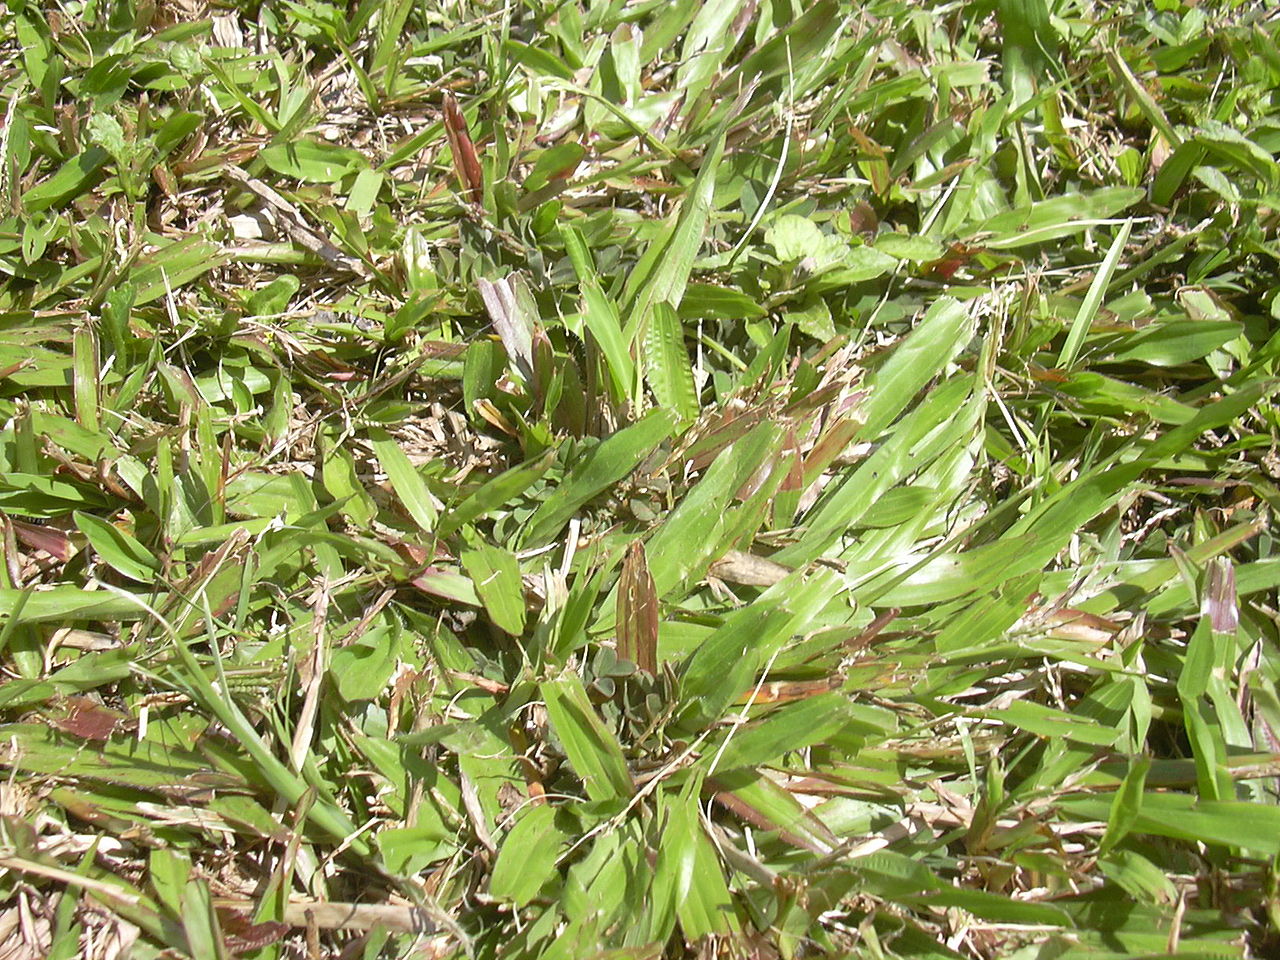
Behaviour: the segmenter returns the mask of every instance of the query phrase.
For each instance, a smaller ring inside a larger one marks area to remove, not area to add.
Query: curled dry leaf
[[[711,565],[709,573],[718,579],[745,586],[768,587],[780,581],[792,572],[789,568],[768,559],[738,551],[729,551],[725,556]]]
[[[444,97],[444,124],[458,178],[468,202],[479,205],[483,202],[483,173],[474,144],[470,136],[463,112],[452,94],[446,93]]]

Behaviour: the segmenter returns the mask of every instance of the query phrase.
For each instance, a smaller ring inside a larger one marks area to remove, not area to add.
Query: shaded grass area
[[[990,957],[1269,956],[1276,948],[1280,748],[1273,505],[1278,495],[1275,406],[1280,27],[1264,7],[1224,4],[785,2],[354,3],[11,3],[0,14],[0,579],[0,953],[7,957]]]

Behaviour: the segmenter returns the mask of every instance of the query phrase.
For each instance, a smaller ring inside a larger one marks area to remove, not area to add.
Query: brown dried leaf
[[[619,656],[632,662],[651,675],[657,672],[657,650],[659,619],[658,601],[655,584],[649,570],[643,544],[639,539],[629,546],[623,562],[617,597],[617,642]]]
[[[14,532],[18,540],[34,550],[42,551],[62,562],[69,561],[76,551],[65,531],[46,525],[39,525],[14,519],[10,519]]]
[[[253,951],[278,942],[291,930],[290,925],[279,921],[266,921],[254,924],[244,913],[226,908],[216,908],[220,926],[228,938],[228,944],[235,953]]]
[[[68,716],[52,721],[57,728],[77,738],[96,741],[107,741],[126,719],[123,715],[107,709],[90,698],[82,697],[73,697],[68,700],[69,709]]]
[[[444,126],[451,149],[458,178],[469,202],[479,205],[483,202],[483,173],[474,144],[470,136],[464,115],[452,94],[446,93],[444,97]]]
[[[789,568],[770,560],[747,553],[732,550],[710,566],[709,573],[718,579],[745,586],[768,587],[780,581],[792,572]]]

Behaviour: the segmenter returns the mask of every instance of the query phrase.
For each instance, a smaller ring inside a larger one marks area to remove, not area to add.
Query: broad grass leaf
[[[428,567],[410,581],[412,585],[426,593],[453,602],[475,607],[479,607],[483,605],[472,580],[455,570],[437,567]]]
[[[1220,656],[1216,648],[1219,642],[1211,628],[1208,617],[1202,617],[1190,637],[1183,659],[1182,668],[1178,676],[1176,684],[1179,696],[1184,702],[1196,699],[1207,691],[1211,674]],[[1234,641],[1229,645],[1234,648]]]
[[[926,467],[954,444],[965,441],[984,408],[973,394],[974,380],[970,377],[958,377],[945,382],[925,397],[919,405],[904,416],[881,446],[822,499],[806,518],[804,533],[797,543],[783,548],[773,556],[777,562],[793,566],[818,558],[845,530],[859,524],[880,498],[913,473]]]
[[[1024,103],[1033,97],[1038,89],[1043,89],[1052,74],[1061,73],[1061,65],[1055,49],[1057,35],[1051,23],[1049,6],[1046,0],[996,0],[996,12],[1000,28],[1005,87],[1014,95],[1014,104]]]
[[[1087,414],[1099,416],[1118,416],[1137,414],[1162,424],[1175,425],[1186,423],[1195,415],[1196,408],[1165,394],[1091,371],[1075,371],[1064,381],[1054,385],[1058,392],[1075,400]]]
[[[87,432],[97,435],[99,428],[99,394],[101,383],[98,340],[94,331],[88,327],[77,329],[73,336],[73,390],[77,424]]]
[[[141,306],[166,296],[168,291],[177,289],[226,262],[230,256],[226,249],[200,237],[192,236],[162,245],[154,252],[140,257],[132,274],[132,281],[137,287],[135,306]]]
[[[512,901],[518,906],[526,906],[555,874],[555,864],[566,841],[565,835],[555,826],[555,808],[545,803],[528,807],[502,842],[489,882],[490,894],[495,898]]]
[[[1074,926],[1070,915],[1054,904],[1030,902],[992,892],[956,887],[944,886],[924,896],[912,898],[925,905],[959,908],[974,916],[997,923],[1063,927],[1070,928]]]
[[[512,636],[520,636],[524,631],[526,612],[522,581],[518,562],[512,552],[486,544],[473,549],[463,550],[460,556],[461,563],[471,579],[477,593],[490,617],[497,626]]]
[[[723,538],[732,528],[735,495],[752,476],[773,461],[783,437],[781,428],[774,422],[759,424],[717,456],[698,483],[685,495],[645,546],[659,598],[664,597],[681,586],[702,578],[711,562],[719,558],[729,546]]]
[[[667,304],[672,314],[657,319],[660,326],[655,339],[647,342],[650,349],[660,348],[656,358],[658,365],[651,379],[649,367],[645,369],[646,378],[662,402],[684,403],[681,414],[696,413],[696,403],[691,404],[692,375],[675,311],[679,306],[707,229],[714,194],[715,178],[723,156],[728,117],[716,132],[703,157],[699,172],[680,207],[660,234],[648,246],[628,278],[622,295],[629,317],[625,329],[626,339],[633,343],[641,336],[647,337],[649,324],[654,321],[655,306]]]
[[[158,579],[161,567],[159,560],[130,533],[99,517],[76,510],[73,515],[77,527],[85,536],[94,550],[102,560],[118,572],[132,580],[144,583],[152,583]]]
[[[969,443],[986,407],[981,398],[973,395],[974,379],[965,376],[947,381],[927,395],[917,407],[906,414],[874,453],[820,500],[806,519],[804,534],[796,543],[781,549],[772,558],[794,567],[818,557],[851,527],[867,526],[867,515],[877,503],[903,480]]]
[[[208,759],[193,752],[151,739],[139,741],[133,738],[94,743],[71,739],[46,724],[18,724],[0,724],[0,734],[21,749],[3,759],[4,766],[34,775],[47,776],[74,775],[88,780],[151,793],[180,790],[184,784],[200,778],[213,787],[234,791],[247,789],[248,785],[242,776],[214,770]]]
[[[182,909],[180,915],[187,945],[192,955],[213,960],[226,960],[229,956],[225,939],[222,934],[207,881],[193,877],[187,880],[182,892]]]
[[[536,75],[557,77],[562,80],[571,81],[574,76],[574,70],[562,60],[544,49],[514,40],[503,40],[504,51],[515,61]]]
[[[1099,855],[1109,852],[1130,833],[1141,811],[1147,776],[1151,766],[1151,757],[1143,755],[1132,759],[1123,780],[1115,794],[1109,814],[1105,833],[1099,844]]]
[[[182,635],[171,634],[178,660],[173,669],[181,689],[204,711],[226,726],[231,737],[238,741],[263,782],[286,803],[295,805],[312,790],[302,776],[286,765],[249,720],[234,699],[225,693],[225,676],[221,669],[221,661],[215,661],[216,673],[221,685],[214,684]],[[307,810],[306,819],[324,833],[350,843],[353,852],[366,857],[370,850],[368,841],[358,835],[357,827],[339,804],[326,796],[320,796]]]
[[[1109,727],[1082,716],[1026,700],[1016,700],[1004,709],[979,711],[982,716],[998,720],[1048,739],[1065,739],[1097,746],[1112,746],[1124,731]]]
[[[577,142],[566,142],[546,149],[537,158],[523,184],[524,189],[531,192],[539,190],[555,180],[567,180],[572,176],[587,153],[587,149]]]
[[[734,121],[741,121],[743,114],[779,103],[787,94],[796,72],[826,66],[837,70],[842,68],[841,59],[858,61],[873,41],[871,36],[849,45],[842,58],[830,57],[832,39],[842,30],[844,8],[830,0],[822,0],[799,9],[802,13],[762,35],[757,32],[757,46],[725,73],[717,88],[722,106]],[[730,100],[746,83],[757,82],[758,86],[750,102],[739,106]],[[845,106],[851,115],[861,111]]]
[[[425,482],[397,442],[381,430],[370,433],[371,445],[396,494],[422,532],[431,533],[435,528],[438,518],[434,504]]]
[[[864,423],[861,435],[867,439],[876,439],[916,397],[920,390],[942,370],[967,345],[973,331],[973,322],[963,304],[951,298],[944,297],[937,300],[910,334],[897,344],[887,360],[868,380],[870,395],[861,408]]]
[[[101,507],[106,505],[105,498],[96,490],[87,485],[80,485],[41,474],[16,472],[0,473],[0,507],[22,514],[40,517],[64,515],[70,510],[80,507]]]
[[[632,358],[630,344],[623,331],[617,308],[602,288],[583,235],[576,227],[564,226],[561,230],[561,236],[578,278],[583,300],[583,320],[604,354],[618,396],[637,403],[634,358]]]
[[[1093,323],[1129,237],[1132,226],[1132,219],[1125,222],[1117,233],[1102,263],[1094,277],[1069,330],[1058,360],[1058,367],[1071,367],[1078,357],[1080,348]]]
[[[112,620],[133,621],[147,616],[145,595],[99,589],[88,590],[72,585],[59,585],[37,591],[14,589],[0,589],[0,616],[11,617],[18,623],[35,623],[56,621],[69,622],[92,620],[108,621]]]
[[[1114,362],[1141,362],[1160,367],[1171,367],[1189,363],[1200,359],[1239,336],[1243,328],[1241,324],[1233,321],[1185,320],[1153,325],[1112,345],[1110,360]]]
[[[807,575],[799,571],[791,574],[767,590],[753,603],[735,610],[700,645],[689,658],[681,676],[680,693],[685,712],[681,724],[700,727],[722,717],[729,705],[753,687],[759,667],[784,646],[797,630],[808,630],[816,614],[842,595],[844,584],[832,571],[819,570]]]
[[[570,584],[567,595],[551,622],[547,648],[552,657],[561,658],[589,642],[586,627],[604,591],[601,585],[607,568],[602,567],[590,576],[579,576]]]
[[[698,415],[700,408],[689,355],[684,342],[684,331],[677,312],[669,302],[663,301],[652,305],[649,312],[649,321],[644,330],[646,378],[659,404],[663,407],[677,412],[684,421],[692,420]]]
[[[1103,55],[1103,59],[1119,82],[1121,87],[1155,131],[1159,133],[1168,147],[1177,149],[1183,145],[1183,139],[1146,86],[1135,77],[1126,60],[1118,49],[1109,49]],[[1157,200],[1158,204],[1166,200]]]
[[[1105,510],[1109,509],[1146,469],[1184,450],[1206,431],[1224,425],[1243,415],[1253,404],[1277,388],[1272,382],[1256,383],[1201,408],[1191,420],[1166,432],[1146,447],[1140,459],[1129,462],[1108,462],[1071,482],[1009,528],[1002,539],[961,553],[945,553],[908,565],[896,576],[875,581],[860,593],[865,601],[898,606],[943,602],[979,590],[988,590],[1007,579],[1044,568],[1079,530]]]
[[[1127,893],[1136,899],[1149,903],[1170,906],[1177,902],[1178,894],[1177,888],[1168,876],[1166,870],[1140,854],[1130,850],[1113,850],[1098,860],[1098,867],[1106,877],[1118,885]]]
[[[1027,612],[1029,596],[1033,594],[1039,578],[1036,573],[1003,583],[993,594],[967,605],[963,611],[949,620],[935,638],[934,647],[938,654],[963,656],[1001,637]]]
[[[766,316],[766,310],[756,301],[741,290],[712,284],[691,282],[687,285],[680,304],[679,312],[682,319],[709,318],[739,321]]]
[[[103,167],[110,158],[109,152],[98,146],[92,146],[68,160],[50,177],[27,190],[21,197],[22,208],[28,215],[68,203],[90,188],[96,182]]]
[[[64,387],[67,382],[67,376],[73,365],[72,357],[33,345],[7,345],[0,342],[0,363],[8,372],[5,379],[10,386],[27,388],[41,386]]]
[[[577,922],[597,917],[607,926],[625,917],[636,928],[649,921],[652,869],[647,857],[647,843],[638,820],[631,817],[615,829],[598,834],[587,853],[570,867],[560,895],[560,905],[566,917]]]
[[[1280,855],[1280,808],[1273,805],[1238,801],[1205,801],[1185,793],[1147,791],[1143,796],[1140,808],[1132,824],[1132,831],[1197,843],[1240,848],[1268,857]],[[1111,799],[1103,796],[1071,796],[1058,800],[1058,807],[1070,817],[1087,820],[1105,821],[1109,818]]]
[[[943,602],[976,593],[993,591],[1009,578],[1043,568],[1061,548],[1061,544],[1038,540],[1033,533],[1019,536],[1007,535],[998,541],[978,546],[968,551],[938,554],[912,563],[908,561],[894,573],[873,579],[857,591],[860,601],[881,606],[908,606]]]
[[[555,679],[544,681],[540,686],[552,727],[591,799],[598,802],[620,801],[630,797],[635,788],[616,736],[604,724],[593,708],[580,678],[575,674],[566,673]]]
[[[1259,145],[1235,127],[1214,119],[1205,119],[1196,131],[1194,140],[1206,147],[1210,156],[1226,169],[1245,174],[1272,189],[1280,185],[1280,166],[1268,150]]]
[[[1199,408],[1190,420],[1167,431],[1152,442],[1140,455],[1142,464],[1155,463],[1183,452],[1208,431],[1224,426],[1246,414],[1249,409],[1263,398],[1275,393],[1280,386],[1280,382],[1268,380],[1250,382],[1244,387]],[[1047,501],[1045,507],[1019,525],[1034,523],[1042,529],[1048,525],[1046,515],[1069,510],[1063,503],[1072,499],[1070,491],[1065,490]],[[1055,530],[1065,530],[1070,524],[1070,517],[1062,516]],[[1114,473],[1130,470],[1131,464],[1110,471]]]
[[[664,820],[653,885],[653,913],[649,934],[654,940],[662,936],[662,930],[658,925],[673,913],[678,920],[683,936],[690,941],[714,934],[727,934],[738,928],[738,922],[718,858],[702,826],[696,795],[664,793],[658,816]]]
[[[885,492],[861,518],[858,525],[869,528],[886,528],[895,527],[919,515],[937,498],[939,491],[934,488],[914,486],[898,486]]]
[[[783,787],[768,776],[753,770],[743,770],[718,773],[707,783],[721,792],[716,794],[717,802],[748,824],[758,829],[777,832],[779,838],[795,847],[823,856],[839,846],[839,840],[820,818]]]
[[[732,728],[723,751],[711,755],[719,760],[716,769],[729,771],[739,768],[778,763],[784,754],[815,744],[828,741],[854,721],[849,699],[845,694],[834,692],[782,705],[760,719],[741,727]]]
[[[1140,188],[1120,187],[1106,187],[1094,191],[1054,197],[994,216],[973,227],[973,236],[983,238],[984,245],[996,249],[1014,249],[1022,246],[1043,243],[1084,231],[1099,221],[1116,216],[1144,198],[1146,192]]]
[[[1207,152],[1205,145],[1194,140],[1179,143],[1157,171],[1152,182],[1150,192],[1152,203],[1161,206],[1169,204],[1183,187],[1192,171],[1200,165]]]
[[[755,648],[778,649],[789,637],[788,628],[793,618],[787,610],[757,602],[732,613],[722,625],[703,641],[690,657],[681,681],[682,699],[687,703],[697,719],[690,721],[700,726],[705,721],[720,717],[738,694],[750,688],[759,658]]]
[[[449,536],[464,526],[507,505],[526,490],[544,474],[555,460],[557,452],[552,448],[538,458],[518,464],[486,482],[472,493],[447,509],[440,520],[438,530],[440,537]]]
[[[320,183],[334,183],[349,174],[368,165],[364,155],[357,150],[333,144],[303,139],[288,143],[274,144],[263,149],[258,155],[267,166],[278,174],[305,182]]]
[[[556,534],[580,507],[613,484],[627,476],[673,432],[677,417],[669,410],[654,410],[637,422],[602,441],[575,464],[567,477],[543,502],[534,513],[522,538],[522,544],[525,548],[543,544]]]
[[[148,879],[160,903],[176,915],[181,915],[183,893],[191,872],[191,865],[189,855],[177,851],[165,849],[155,849],[150,852],[148,863]]]
[[[376,514],[376,507],[360,480],[353,455],[347,447],[326,436],[321,445],[323,457],[320,470],[320,479],[325,491],[340,505],[340,509],[359,529],[366,529]]]
[[[910,895],[936,891],[942,887],[942,883],[926,865],[901,853],[886,848],[856,859],[852,864],[853,868],[863,881],[863,889],[869,894],[892,900],[898,900]]]
[[[677,87],[692,97],[697,97],[721,68],[737,42],[730,29],[746,0],[727,0],[727,2],[701,5],[686,34],[680,58],[681,65],[676,78]]]
[[[1221,725],[1203,699],[1183,699],[1182,708],[1182,717],[1195,764],[1197,791],[1200,797],[1207,800],[1225,800],[1235,798],[1235,788],[1225,763],[1228,753],[1228,749]]]
[[[170,115],[155,133],[154,143],[155,157],[157,161],[162,160],[188,137],[198,129],[205,120],[203,114],[181,111],[177,111]]]

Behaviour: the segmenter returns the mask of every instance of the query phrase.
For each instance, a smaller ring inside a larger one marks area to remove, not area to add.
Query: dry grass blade
[[[643,543],[637,539],[628,546],[622,567],[617,593],[617,644],[619,656],[634,663],[642,670],[653,676],[658,670],[657,648],[660,615],[657,594],[653,578],[649,571]]]
[[[524,316],[510,278],[503,278],[493,282],[480,278],[476,282],[484,304],[510,360],[528,384],[533,382],[533,328],[528,318]]]
[[[283,906],[283,922],[294,927],[314,926],[326,930],[366,931],[379,927],[410,933],[433,933],[439,928],[427,912],[410,904],[374,904],[291,900]],[[256,909],[256,904],[251,901],[228,898],[215,898],[213,902],[216,908],[251,915]]]
[[[359,276],[368,276],[368,269],[361,261],[344,253],[328,239],[309,225],[301,211],[276,191],[258,179],[250,177],[236,166],[228,165],[222,169],[226,175],[243,186],[281,214],[280,222],[292,239],[305,249],[319,256],[333,266],[346,270]]]
[[[722,580],[747,586],[768,587],[779,582],[792,572],[789,568],[765,558],[740,551],[730,551],[710,566],[709,574]]]

